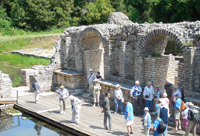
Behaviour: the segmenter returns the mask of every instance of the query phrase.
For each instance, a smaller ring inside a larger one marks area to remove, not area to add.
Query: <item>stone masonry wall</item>
[[[173,81],[171,81],[175,79],[171,78],[173,79],[170,79],[170,77],[174,77],[174,70],[173,64],[175,61],[174,57],[172,56],[164,56],[160,57],[152,57],[144,58],[145,76],[144,74],[145,82],[146,84],[149,81],[151,81],[154,88],[155,88],[156,85],[159,85],[161,90],[164,90],[164,86],[166,79],[170,81],[169,82],[173,83]]]
[[[10,79],[8,74],[5,74],[0,71],[0,98],[7,98],[12,97],[12,81]]]

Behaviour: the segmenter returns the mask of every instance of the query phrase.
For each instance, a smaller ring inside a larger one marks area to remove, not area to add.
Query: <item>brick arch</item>
[[[107,37],[103,35],[102,31],[101,31],[97,28],[91,27],[87,27],[87,28],[80,32],[78,36],[77,43],[75,47],[76,57],[75,63],[76,71],[79,72],[86,73],[86,71],[83,58],[84,58],[84,52],[85,50],[83,46],[84,46],[84,39],[91,38],[89,39],[93,39],[92,36],[94,34],[96,35],[93,37],[97,37],[97,35],[99,39],[97,40],[101,40],[101,46],[102,48],[100,49],[104,49],[106,42],[108,42]],[[93,46],[93,44],[89,44],[88,47]],[[92,48],[91,50],[93,50]]]
[[[143,37],[140,43],[139,48],[138,47],[140,54],[145,47],[148,40],[152,37],[156,35],[163,35],[168,36],[174,39],[176,44],[180,46],[181,50],[184,51],[187,49],[187,46],[182,44],[184,42],[180,39],[184,39],[183,38],[179,36],[174,32],[170,30],[164,29],[156,29],[152,30],[147,34]]]
[[[85,34],[89,33],[87,32],[92,32],[99,36],[99,37],[101,40],[103,44],[103,48],[105,46],[105,42],[107,41],[105,37],[104,37],[102,32],[98,29],[93,27],[88,27],[85,29],[79,34],[77,44],[77,48],[82,51],[83,49],[82,44],[83,46],[83,40],[82,39],[84,38]]]

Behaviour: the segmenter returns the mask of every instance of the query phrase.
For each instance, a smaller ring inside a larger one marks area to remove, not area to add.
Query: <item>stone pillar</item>
[[[110,77],[110,58],[111,50],[110,52],[111,46],[110,48],[111,45],[109,41],[105,42],[103,43],[105,43],[104,48],[104,79],[109,79]]]
[[[123,83],[126,76],[125,73],[125,51],[126,43],[128,42],[124,41],[121,41],[121,47],[119,55],[120,55],[119,58],[119,73],[120,81]]]
[[[140,86],[145,86],[144,73],[144,66],[143,62],[144,64],[142,56],[135,56],[134,65],[134,73],[135,71],[134,76],[135,81],[138,81],[136,80],[140,81]]]

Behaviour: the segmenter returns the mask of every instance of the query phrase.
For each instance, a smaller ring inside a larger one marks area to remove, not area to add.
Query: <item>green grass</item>
[[[39,58],[31,57],[24,56],[17,54],[2,54],[4,55],[0,55],[0,61],[5,61],[10,65],[19,66],[17,67],[24,68],[30,68],[34,65],[46,65],[50,63],[50,60],[48,59]]]
[[[46,65],[50,63],[50,61],[49,59],[37,58],[24,56],[17,54],[2,54],[4,55],[0,55],[0,71],[2,71],[4,73],[9,74],[9,76],[12,81],[12,86],[15,87],[20,86],[21,84],[21,69],[26,68],[30,68],[35,65]]]
[[[0,71],[2,71],[4,73],[9,74],[9,76],[12,82],[12,86],[15,87],[22,85],[21,84],[21,68],[13,67],[5,65],[1,65],[0,67]],[[1,61],[0,64],[2,63]]]
[[[3,111],[6,113],[22,113],[18,110],[14,109],[7,109]]]

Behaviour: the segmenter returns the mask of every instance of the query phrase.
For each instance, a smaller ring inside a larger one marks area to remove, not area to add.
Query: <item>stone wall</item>
[[[12,96],[12,81],[10,79],[8,74],[5,74],[0,71],[0,98],[11,98]]]
[[[30,86],[29,80],[29,76],[32,75],[33,75],[34,71],[33,69],[21,69],[21,85],[24,86]]]
[[[174,79],[175,75],[174,76],[175,66],[174,68],[175,58],[172,56],[164,56],[160,57],[150,57],[144,58],[144,63],[145,75],[144,73],[145,83],[148,83],[146,82],[151,81],[154,88],[155,88],[156,85],[159,85],[161,90],[164,90],[164,85],[166,80],[166,78],[169,82],[174,83]]]

